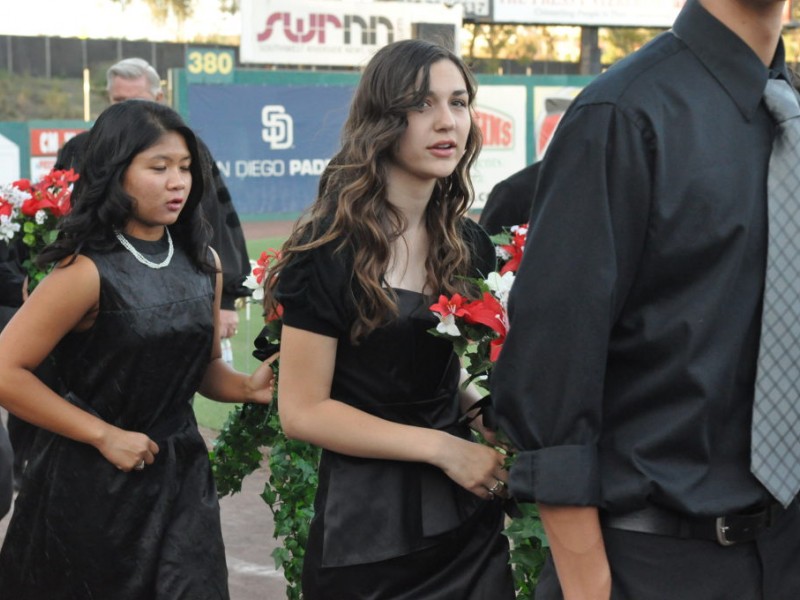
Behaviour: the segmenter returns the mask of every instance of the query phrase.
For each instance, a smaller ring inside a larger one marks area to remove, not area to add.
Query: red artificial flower
[[[252,274],[255,278],[258,284],[262,284],[267,271],[273,262],[279,260],[281,253],[277,250],[270,247],[267,251],[263,251],[257,260],[256,265],[253,269]]]
[[[472,302],[465,306],[466,313],[464,318],[466,322],[473,324],[482,324],[488,327],[500,335],[505,336],[507,332],[507,328],[504,317],[505,312],[499,301],[489,292],[484,292],[482,298]]]
[[[489,358],[491,362],[495,362],[499,355],[506,337],[508,330],[508,320],[505,310],[499,300],[489,292],[484,292],[482,299],[471,302],[465,307],[466,313],[464,318],[467,323],[484,325],[488,327],[496,333],[498,337],[494,339],[490,342],[490,354]]]
[[[522,257],[527,235],[527,226],[513,228],[513,236],[509,244],[501,245],[500,248],[507,253],[510,257],[500,270],[501,275],[509,271],[514,272],[518,270]]]
[[[49,198],[43,198],[32,197],[23,202],[20,209],[25,216],[34,217],[39,210],[48,210],[54,213],[55,206]]]
[[[506,337],[501,337],[503,338],[498,338],[490,342],[490,354],[489,358],[492,363],[496,362],[499,357],[501,351]]]
[[[27,179],[22,179],[13,182],[12,185],[18,189],[24,192],[32,192],[32,183]]]
[[[450,315],[456,317],[460,317],[466,314],[463,297],[456,293],[449,299],[444,295],[440,295],[438,303],[431,305],[430,310],[441,315],[443,317]]]
[[[277,304],[274,310],[270,311],[270,312],[267,316],[266,321],[269,322],[278,320],[282,319],[284,311],[282,304]]]
[[[29,193],[31,197],[23,203],[20,209],[25,216],[34,217],[39,210],[49,211],[54,217],[59,218],[67,214],[70,209],[71,184],[78,180],[79,176],[72,170],[53,170],[46,175],[35,185],[26,179],[16,181],[12,184],[22,191]]]
[[[10,216],[13,210],[13,206],[7,201],[0,197],[0,216]]]

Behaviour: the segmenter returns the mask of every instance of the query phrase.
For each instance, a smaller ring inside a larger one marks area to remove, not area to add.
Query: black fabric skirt
[[[511,571],[508,562],[508,541],[502,533],[504,514],[498,502],[486,502],[474,515],[457,529],[438,536],[433,545],[417,552],[379,562],[340,567],[321,567],[321,555],[313,543],[309,545],[305,560],[302,585],[305,600],[513,600],[515,596]]]

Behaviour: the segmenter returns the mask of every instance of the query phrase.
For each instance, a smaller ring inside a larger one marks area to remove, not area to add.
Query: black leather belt
[[[715,541],[724,546],[753,541],[762,532],[772,525],[783,509],[779,503],[771,506],[744,513],[714,517],[691,517],[653,506],[623,514],[611,514],[601,511],[600,516],[601,524],[605,527],[630,531],[689,539],[698,539]]]

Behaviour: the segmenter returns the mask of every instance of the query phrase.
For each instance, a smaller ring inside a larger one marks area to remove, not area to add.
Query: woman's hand
[[[151,465],[155,460],[155,456],[159,451],[158,445],[146,435],[142,433],[128,431],[109,425],[106,431],[95,446],[108,461],[122,471],[141,470],[147,465]]]
[[[273,400],[275,378],[273,369],[271,365],[278,357],[280,353],[276,353],[260,365],[247,380],[249,402],[261,404],[268,404]]]
[[[451,479],[474,494],[484,499],[491,499],[496,496],[503,498],[507,497],[507,489],[508,473],[503,467],[505,456],[497,450],[486,445],[469,441],[444,433],[445,438],[436,463]]]

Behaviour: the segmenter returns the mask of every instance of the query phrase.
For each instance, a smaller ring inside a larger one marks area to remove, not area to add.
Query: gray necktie
[[[764,94],[764,99],[778,126],[769,165],[768,192],[769,243],[759,359],[753,414],[751,470],[779,502],[787,507],[800,490],[800,177],[800,105],[794,90],[785,80],[769,79]]]

